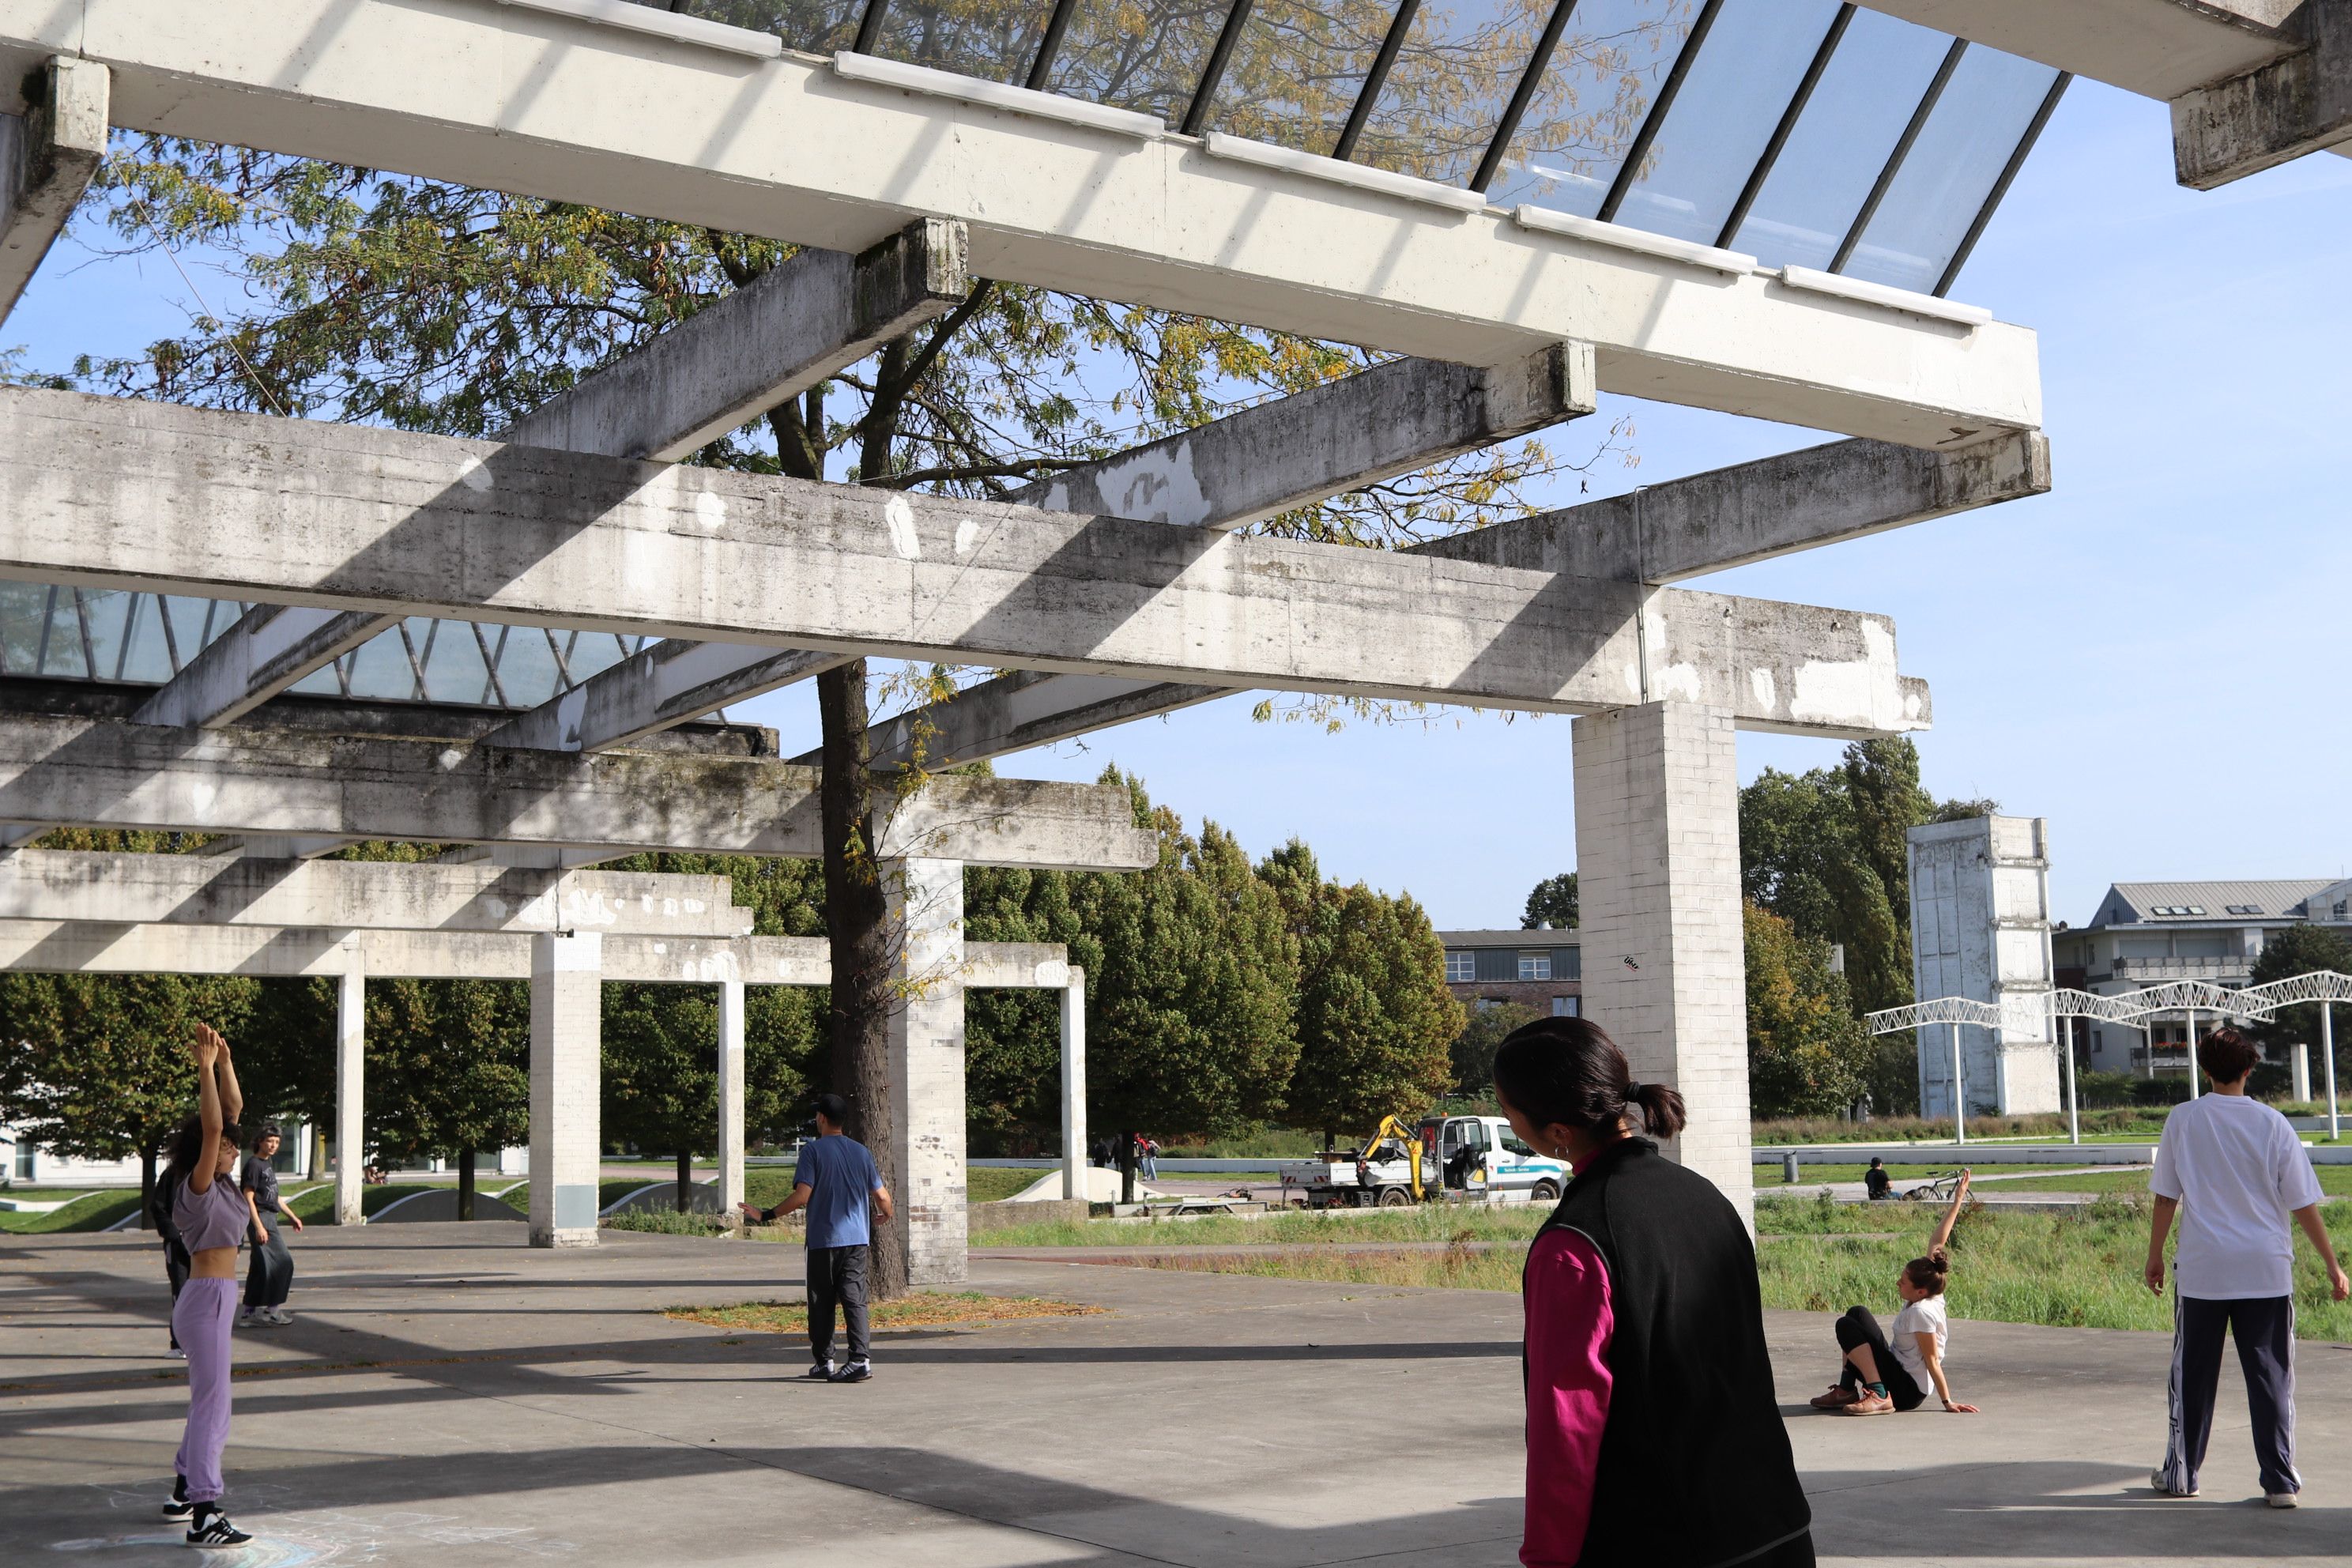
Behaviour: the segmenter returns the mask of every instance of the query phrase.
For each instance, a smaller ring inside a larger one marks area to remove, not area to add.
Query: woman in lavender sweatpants
[[[242,1138],[233,1121],[242,1103],[226,1040],[208,1026],[198,1025],[193,1048],[197,1061],[200,1111],[175,1133],[166,1181],[174,1223],[191,1257],[190,1274],[173,1308],[173,1329],[188,1359],[191,1409],[176,1460],[177,1482],[165,1517],[189,1519],[188,1544],[209,1547],[241,1545],[251,1538],[235,1528],[222,1509],[221,1458],[229,1429],[231,1333],[237,1300],[236,1252],[253,1215],[233,1176]]]

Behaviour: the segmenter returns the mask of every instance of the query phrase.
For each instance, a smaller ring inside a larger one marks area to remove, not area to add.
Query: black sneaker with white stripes
[[[186,1543],[198,1547],[231,1547],[243,1545],[252,1539],[250,1535],[236,1529],[224,1511],[210,1505],[200,1505],[194,1522],[185,1534]]]
[[[814,1363],[804,1375],[808,1380],[822,1381],[830,1381],[835,1373],[833,1363],[828,1360]]]
[[[195,1505],[186,1498],[186,1483],[184,1476],[175,1476],[175,1483],[171,1499],[163,1506],[163,1516],[167,1519],[186,1519],[192,1514]]]
[[[847,1384],[859,1383],[869,1380],[872,1375],[868,1363],[864,1359],[850,1362],[839,1371],[832,1374],[830,1381],[836,1384]]]

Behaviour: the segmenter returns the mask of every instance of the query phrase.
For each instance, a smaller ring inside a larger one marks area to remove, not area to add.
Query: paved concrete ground
[[[840,1388],[800,1383],[801,1346],[660,1318],[658,1306],[793,1295],[800,1256],[793,1247],[612,1233],[595,1252],[532,1253],[511,1224],[312,1232],[298,1241],[297,1325],[244,1338],[230,1479],[237,1517],[263,1538],[231,1561],[249,1564],[826,1564],[826,1568],[1172,1563],[1209,1568],[1357,1564],[1502,1568],[1515,1560],[1521,1458],[1517,1299],[1043,1262],[982,1260],[976,1285],[1102,1304],[1105,1316],[883,1336],[873,1384]],[[2352,1350],[2309,1343],[2302,1354],[2305,1509],[2277,1514],[2259,1506],[2242,1411],[2225,1400],[2203,1500],[2163,1502],[2145,1489],[2162,1426],[2163,1340],[2144,1334],[1961,1323],[1952,1343],[1958,1387],[1988,1413],[1859,1421],[1800,1413],[1835,1360],[1824,1319],[1774,1313],[1769,1330],[1827,1563],[2270,1563],[2352,1556]],[[130,1236],[0,1239],[0,1563],[104,1567],[189,1561],[157,1512],[184,1406],[178,1364],[160,1360],[165,1294],[152,1247]]]

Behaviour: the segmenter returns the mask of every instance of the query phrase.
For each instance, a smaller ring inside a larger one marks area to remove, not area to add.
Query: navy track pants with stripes
[[[2206,1454],[2217,1397],[2225,1329],[2235,1342],[2246,1385],[2254,1448],[2265,1493],[2297,1493],[2302,1486],[2294,1463],[2294,1322],[2292,1297],[2217,1300],[2177,1296],[2175,1341],[2169,1380],[2169,1434],[2162,1473],[2164,1489],[2179,1494],[2194,1493]]]

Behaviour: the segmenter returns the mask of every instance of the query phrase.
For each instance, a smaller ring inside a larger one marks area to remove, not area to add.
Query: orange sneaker
[[[1843,1406],[1838,1413],[1844,1415],[1854,1416],[1875,1415],[1895,1413],[1896,1408],[1891,1398],[1877,1395],[1864,1392],[1853,1402]]]
[[[1824,1393],[1812,1398],[1810,1402],[1813,1407],[1826,1411],[1838,1409],[1855,1402],[1860,1396],[1855,1391],[1841,1385],[1834,1385]]]

